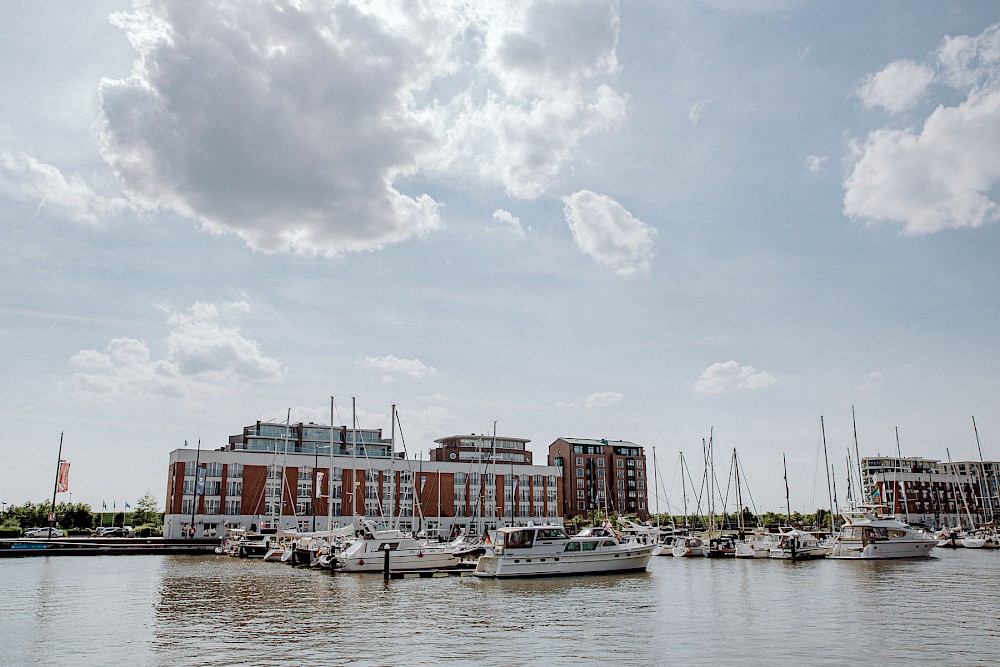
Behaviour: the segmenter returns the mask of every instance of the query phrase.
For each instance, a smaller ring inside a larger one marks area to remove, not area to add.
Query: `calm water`
[[[1000,551],[935,551],[936,557],[925,561],[869,562],[815,561],[805,562],[653,558],[646,574],[497,582],[470,577],[393,580],[386,586],[379,577],[294,569],[286,565],[217,557],[145,556],[16,559],[0,561],[0,664],[261,665],[340,664],[363,665],[436,664],[550,665],[622,662],[632,665],[715,664],[827,665],[858,664],[999,664],[1000,653]]]

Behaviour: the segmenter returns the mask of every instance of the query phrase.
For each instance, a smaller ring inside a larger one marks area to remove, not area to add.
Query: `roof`
[[[558,439],[570,444],[591,445],[629,446],[636,447],[640,447],[642,446],[630,441],[619,440],[597,439],[573,438],[565,437],[561,437]]]

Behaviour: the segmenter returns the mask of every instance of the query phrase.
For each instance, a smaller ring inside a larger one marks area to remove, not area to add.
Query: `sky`
[[[855,417],[861,456],[896,453],[931,458],[978,459],[974,418],[985,458],[1000,459],[1000,261],[1000,4],[983,2],[608,2],[597,0],[538,2],[69,2],[5,2],[0,14],[0,336],[0,502],[50,499],[61,433],[73,501],[121,506],[151,491],[163,505],[169,452],[187,444],[213,450],[256,420],[329,422],[332,396],[338,424],[350,424],[353,397],[360,427],[388,429],[394,403],[407,453],[426,455],[436,438],[471,432],[527,438],[539,463],[556,437],[628,439],[655,455],[659,491],[650,509],[675,510],[682,505],[680,452],[695,482],[702,480],[703,439],[713,438],[716,476],[725,488],[734,449],[756,510],[779,511],[786,505],[782,460],[787,459],[791,507],[804,512],[827,504],[823,435],[842,500]]]

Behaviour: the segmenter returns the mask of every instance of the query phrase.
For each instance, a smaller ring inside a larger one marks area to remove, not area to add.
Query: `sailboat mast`
[[[682,485],[682,494],[684,510],[684,524],[686,529],[689,526],[687,501],[686,492],[686,481],[684,475],[684,471],[686,466],[683,451],[680,454],[681,471]]]
[[[783,460],[784,480],[786,492],[786,508],[789,525],[791,526],[790,497],[787,473],[787,464],[784,452],[783,454]]]
[[[737,522],[738,529],[741,535],[745,532],[743,512],[743,504],[741,492],[741,488],[739,468],[739,463],[735,447],[733,450],[733,467],[736,480],[737,502],[738,521]]]
[[[897,494],[894,495],[894,500],[898,497],[902,498],[905,522],[909,524],[908,509],[908,500],[904,488],[905,484],[902,478],[903,474],[903,462],[899,442],[898,427],[895,427],[895,431],[897,447],[898,465],[897,477],[898,485],[898,489]]]
[[[330,397],[330,435],[329,442],[329,464],[327,478],[327,511],[328,527],[330,543],[332,550],[333,536],[332,503],[333,497],[332,492],[333,488],[334,452],[334,417],[335,405],[334,396]]]
[[[861,496],[861,504],[868,503],[870,500],[863,476],[862,463],[859,452],[858,441],[855,412],[854,406],[852,404],[852,418],[855,454],[858,470],[858,483]]]
[[[654,491],[656,515],[657,515],[656,520],[658,529],[660,525],[659,498],[658,473],[656,459],[656,449],[654,445],[653,449],[654,477]]]
[[[358,529],[356,496],[358,491],[356,456],[357,425],[356,406],[356,397],[352,397],[352,418],[351,441],[352,491],[351,489],[352,523],[356,530]]]
[[[985,471],[985,464],[974,416],[972,418],[975,435],[981,466],[979,471],[980,475],[980,494],[983,500],[984,514],[984,522],[986,519],[986,511],[989,510],[989,521],[993,522],[995,517],[993,512],[992,503],[992,497],[988,494]]]
[[[827,447],[825,435],[825,425],[823,415],[821,415],[821,428],[823,448],[828,490],[828,495],[830,511],[830,529],[832,534],[836,528],[835,523],[833,500],[833,493],[831,485],[830,468],[828,458]]]
[[[390,466],[385,473],[390,477],[388,497],[389,512],[388,521],[388,528],[393,529],[395,486],[395,473],[394,466]],[[396,410],[396,404],[391,404],[391,452],[393,459],[395,455]]]

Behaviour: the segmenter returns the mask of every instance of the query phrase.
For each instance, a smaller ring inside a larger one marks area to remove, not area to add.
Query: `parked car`
[[[95,531],[95,536],[106,537],[126,537],[131,536],[132,532],[131,527],[127,526],[125,527],[116,526],[112,527],[108,527],[100,528]]]
[[[48,527],[40,528],[32,528],[24,532],[24,536],[29,538],[50,537],[63,537],[64,535],[63,531],[57,528]]]

